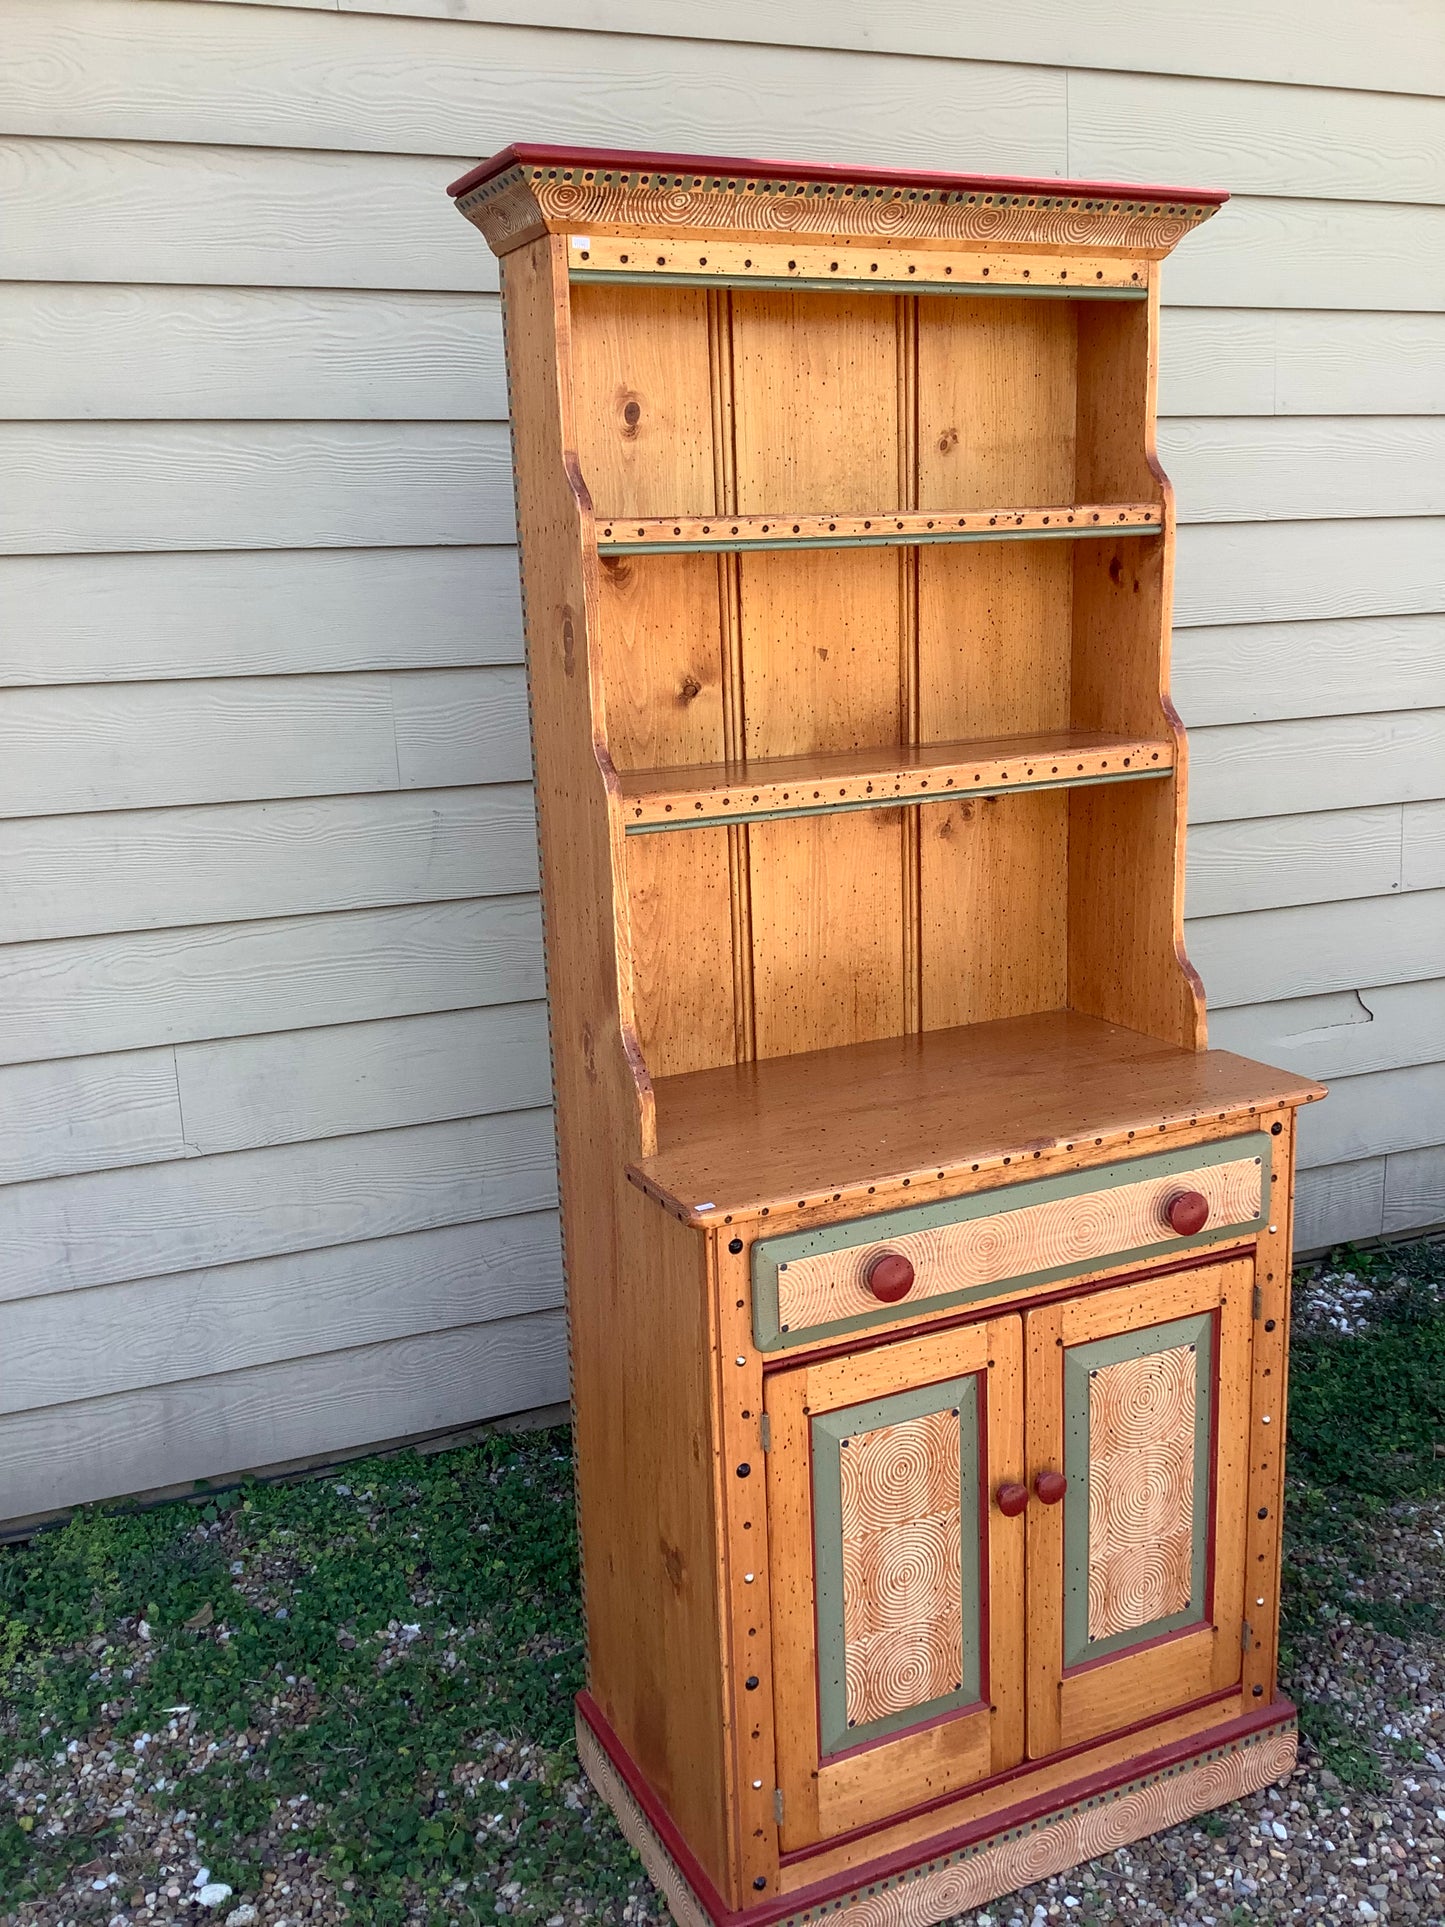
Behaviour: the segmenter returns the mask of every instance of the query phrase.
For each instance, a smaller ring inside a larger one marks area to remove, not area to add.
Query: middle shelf
[[[871,514],[718,514],[707,516],[596,517],[598,552],[602,556],[686,552],[738,552],[810,548],[903,547],[1009,539],[1085,538],[1124,534],[1157,535],[1163,531],[1163,510],[1155,503],[1066,504],[1041,507],[980,508],[967,511],[887,511]]]
[[[632,834],[951,800],[963,795],[996,795],[1004,792],[1122,782],[1167,776],[1174,767],[1174,742],[1092,731],[1062,730],[1035,734],[911,746],[886,746],[663,769],[618,771],[626,831]]]

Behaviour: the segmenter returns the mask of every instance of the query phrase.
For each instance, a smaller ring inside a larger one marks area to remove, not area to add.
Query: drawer
[[[757,1241],[751,1255],[754,1337],[760,1351],[773,1352],[1005,1294],[1021,1287],[1066,1279],[1073,1274],[1194,1250],[1224,1239],[1252,1235],[1266,1222],[1269,1208],[1270,1139],[1260,1132],[1222,1142],[989,1190]],[[1166,1210],[1182,1191],[1204,1198],[1208,1213],[1199,1229],[1182,1234],[1173,1228]],[[908,1261],[873,1274],[887,1301],[868,1277],[875,1261],[887,1254]]]

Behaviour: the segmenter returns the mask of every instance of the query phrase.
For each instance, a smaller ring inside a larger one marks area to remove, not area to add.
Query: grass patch
[[[1438,1597],[1391,1592],[1401,1578],[1395,1561],[1382,1561],[1381,1548],[1396,1509],[1445,1494],[1445,1246],[1423,1244],[1381,1251],[1332,1253],[1324,1271],[1353,1297],[1352,1285],[1369,1293],[1362,1310],[1345,1318],[1345,1333],[1317,1314],[1303,1320],[1292,1341],[1281,1653],[1282,1671],[1293,1672],[1307,1643],[1333,1621],[1344,1618],[1401,1641],[1445,1638],[1445,1609]],[[1379,1736],[1358,1733],[1339,1706],[1305,1698],[1300,1707],[1302,1730],[1343,1785],[1362,1792],[1383,1792],[1387,1782],[1375,1751]],[[1306,1280],[1301,1297],[1308,1306],[1316,1287]]]
[[[362,1462],[334,1480],[251,1487],[204,1507],[173,1503],[145,1513],[83,1512],[62,1529],[0,1553],[0,1648],[8,1658],[0,1771],[91,1732],[130,1743],[149,1732],[138,1789],[187,1809],[212,1877],[252,1893],[279,1846],[320,1856],[337,1882],[355,1880],[347,1904],[359,1922],[399,1923],[419,1899],[438,1920],[495,1919],[490,1893],[514,1880],[537,1898],[513,1908],[518,1921],[546,1920],[572,1869],[585,1865],[589,1894],[624,1897],[639,1881],[637,1862],[610,1825],[599,1835],[561,1792],[578,1770],[570,1739],[573,1696],[583,1677],[568,1436],[555,1432],[495,1439],[443,1455]],[[52,1891],[119,1828],[57,1835],[13,1816],[0,1821],[0,1900],[13,1903]],[[191,1730],[222,1742],[198,1772]],[[465,1900],[451,1891],[459,1877],[474,1883]]]
[[[1299,1709],[1302,1730],[1318,1752],[1324,1765],[1335,1774],[1344,1786],[1358,1792],[1384,1792],[1388,1783],[1376,1757],[1362,1741],[1338,1707],[1328,1701],[1304,1700]]]
[[[1330,1273],[1358,1278],[1375,1285],[1377,1310],[1366,1331],[1354,1337],[1316,1328],[1296,1335],[1291,1352],[1290,1475],[1306,1487],[1338,1490],[1375,1502],[1430,1497],[1445,1491],[1445,1245],[1421,1245],[1385,1252],[1335,1254]]]

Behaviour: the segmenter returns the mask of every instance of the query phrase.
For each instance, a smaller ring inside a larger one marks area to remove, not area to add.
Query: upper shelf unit
[[[791,549],[908,546],[1007,539],[1088,538],[1126,533],[1159,534],[1163,525],[1163,509],[1152,503],[1093,503],[1031,508],[976,509],[965,513],[850,514],[615,517],[597,519],[599,555],[693,552],[741,552]]]
[[[747,760],[715,766],[620,772],[625,828],[629,834],[713,826],[722,823],[820,815],[1028,790],[1069,788],[1166,776],[1175,768],[1173,740],[1143,740],[1098,732],[1063,730],[1037,734],[901,748],[865,749]]]
[[[687,1131],[664,1101],[672,1077],[902,1038],[1073,1009],[1193,1053],[1203,1044],[1201,997],[1181,945],[1184,742],[1166,692],[1174,517],[1154,444],[1159,261],[1218,205],[1219,195],[1101,183],[1013,181],[535,148],[512,149],[456,183],[457,202],[504,258],[509,365],[518,412],[542,425],[516,439],[541,794],[554,795],[553,850],[605,809],[607,834],[565,878],[597,890],[585,924],[565,918],[549,936],[576,952],[574,982],[604,981],[597,1004],[624,1049],[608,1090],[636,1091],[639,1139]]]

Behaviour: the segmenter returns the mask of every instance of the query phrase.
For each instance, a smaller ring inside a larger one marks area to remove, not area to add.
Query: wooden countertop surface
[[[656,1082],[659,1151],[628,1170],[632,1180],[685,1222],[712,1225],[846,1200],[870,1210],[930,1195],[930,1188],[959,1174],[1032,1165],[1035,1154],[1116,1141],[1121,1155],[1143,1155],[1162,1130],[1317,1101],[1326,1091],[1311,1080],[1223,1051],[1192,1052],[1095,1019],[1061,1011],[667,1077]]]

